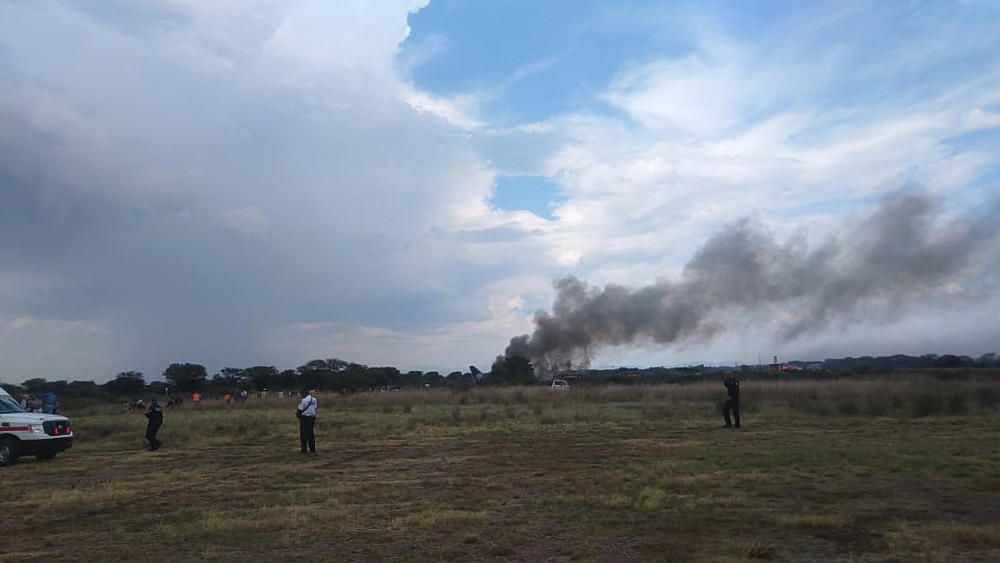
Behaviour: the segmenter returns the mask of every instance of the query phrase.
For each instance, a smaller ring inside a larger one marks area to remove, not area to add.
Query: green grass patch
[[[717,404],[723,393],[721,385],[580,388],[557,394],[543,388],[419,391],[320,398],[317,456],[298,454],[297,424],[290,401],[272,400],[226,409],[216,405],[168,410],[161,434],[165,449],[154,453],[143,451],[144,419],[91,407],[73,418],[78,440],[72,449],[47,464],[28,459],[2,470],[5,513],[15,515],[5,536],[4,560],[132,560],[250,560],[283,559],[303,548],[338,560],[585,560],[781,561],[788,560],[940,561],[997,560],[1000,493],[1000,423],[988,382],[750,382],[743,383],[746,403],[741,431],[723,430]]]

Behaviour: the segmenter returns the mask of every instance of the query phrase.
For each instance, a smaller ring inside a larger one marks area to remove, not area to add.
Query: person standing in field
[[[296,415],[299,419],[300,431],[300,447],[303,454],[307,453],[307,448],[309,453],[316,453],[314,429],[318,402],[314,395],[316,391],[308,390],[303,398],[300,402],[296,411]]]
[[[224,396],[224,403],[227,407],[231,405],[233,400],[233,395],[229,392],[227,391]]]
[[[727,391],[728,397],[723,406],[723,412],[726,428],[740,428],[740,405],[739,390],[740,382],[732,371],[728,371],[723,383]],[[732,412],[732,420],[730,415]],[[735,425],[732,424],[735,420]]]
[[[146,432],[146,439],[149,443],[149,447],[150,451],[155,451],[159,449],[162,444],[157,438],[157,433],[163,422],[163,411],[156,398],[152,398],[148,411],[145,414],[148,420]]]
[[[201,395],[199,392],[195,391],[192,396],[192,402],[195,408],[200,408],[201,400]]]
[[[42,395],[42,412],[46,414],[54,414],[58,406],[58,402],[56,394],[50,391]]]

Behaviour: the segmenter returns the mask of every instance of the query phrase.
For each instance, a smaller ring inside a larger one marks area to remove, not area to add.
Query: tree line
[[[42,378],[28,379],[20,385],[1,384],[9,393],[37,395],[51,391],[62,397],[93,398],[136,398],[144,394],[189,393],[195,391],[218,394],[240,390],[255,391],[265,390],[286,391],[317,389],[346,393],[378,389],[397,389],[423,387],[468,388],[477,385],[529,385],[537,382],[529,359],[497,357],[489,372],[483,373],[471,366],[468,372],[455,371],[445,374],[434,371],[401,371],[394,367],[373,367],[336,358],[312,360],[294,369],[280,370],[273,366],[226,367],[211,376],[203,365],[192,363],[172,363],[162,373],[163,380],[149,381],[140,371],[123,371],[102,385],[91,381],[48,381]],[[993,352],[975,358],[950,354],[913,356],[903,355],[835,358],[818,361],[788,361],[789,365],[803,368],[802,377],[837,377],[854,374],[883,373],[913,369],[969,368],[1000,368],[1000,358]],[[683,367],[620,368],[579,370],[563,376],[592,383],[677,383],[711,377],[732,367],[699,365]],[[745,375],[756,374],[760,366],[743,365],[734,367]],[[784,374],[776,377],[797,377]]]
[[[501,385],[530,384],[535,382],[533,368],[529,360],[522,358],[498,358],[489,372],[483,373],[471,366],[469,372],[455,371],[445,374],[435,371],[401,371],[394,367],[373,367],[336,358],[312,360],[294,369],[280,370],[274,366],[262,365],[242,368],[225,367],[210,377],[204,365],[193,363],[172,363],[162,373],[163,380],[148,381],[143,373],[138,371],[122,371],[101,385],[91,381],[49,381],[43,378],[26,379],[20,386],[7,384],[2,385],[10,393],[36,395],[47,392],[53,392],[62,397],[91,398],[135,398],[146,394],[159,395],[199,392],[221,394],[238,390],[255,391],[292,391],[306,389],[319,389],[345,393],[381,389],[397,389],[421,387],[470,387],[476,385]]]

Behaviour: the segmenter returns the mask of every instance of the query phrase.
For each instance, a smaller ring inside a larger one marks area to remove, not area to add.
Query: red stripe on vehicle
[[[28,426],[20,427],[4,426],[0,426],[0,431],[30,431],[32,427]]]

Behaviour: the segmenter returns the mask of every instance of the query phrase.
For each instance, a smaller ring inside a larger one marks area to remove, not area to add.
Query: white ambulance
[[[32,455],[41,460],[53,459],[58,453],[71,447],[73,435],[69,419],[65,417],[56,415],[27,412],[0,386],[0,466],[12,465],[19,457],[25,455]]]

